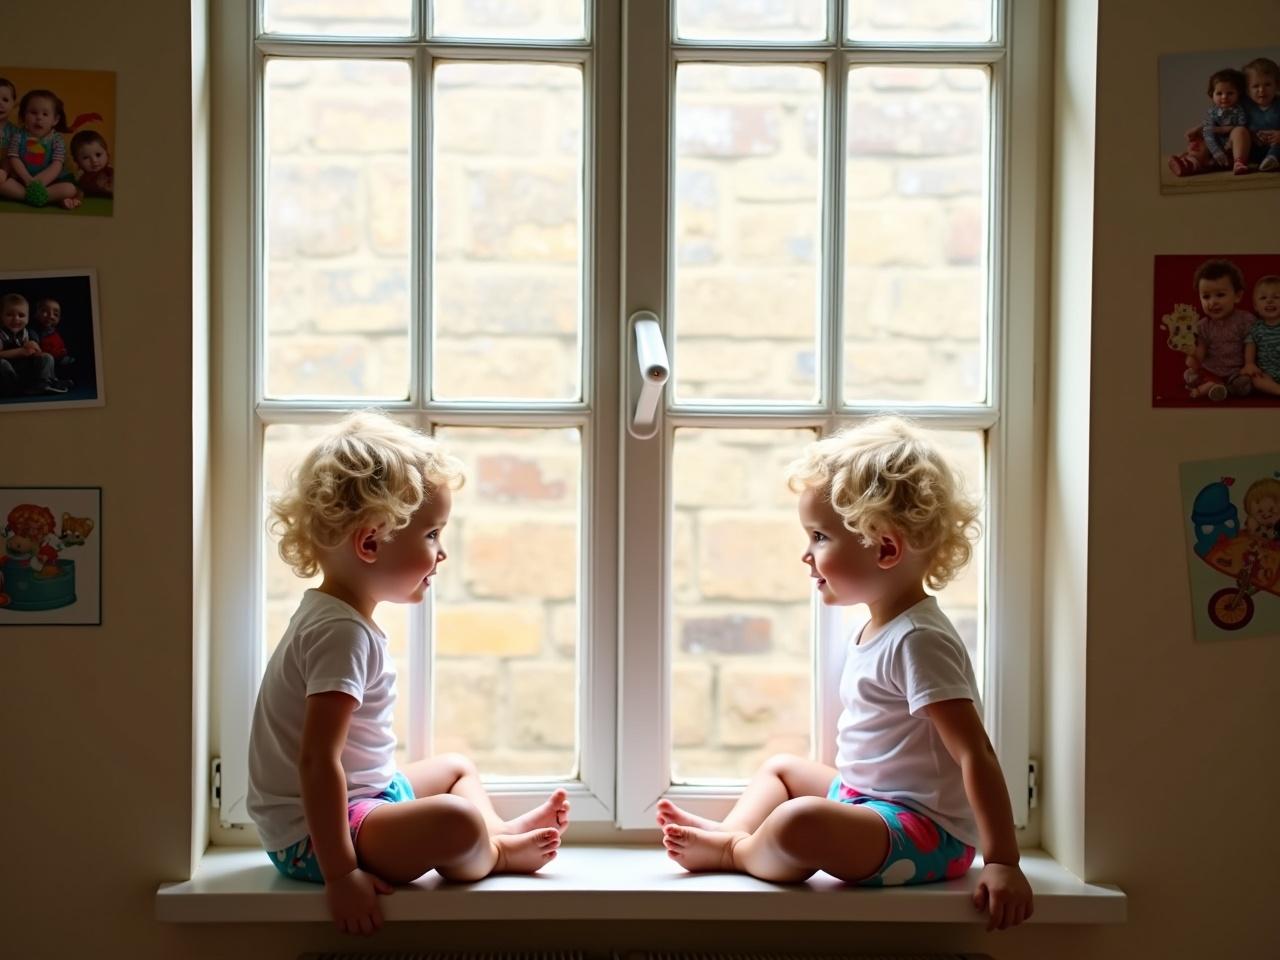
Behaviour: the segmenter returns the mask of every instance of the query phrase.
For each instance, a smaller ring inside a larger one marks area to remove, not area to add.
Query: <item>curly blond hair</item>
[[[848,529],[870,545],[890,530],[898,532],[912,548],[929,558],[924,583],[934,591],[944,588],[971,559],[972,547],[980,532],[978,503],[964,492],[962,479],[932,442],[908,421],[897,417],[881,417],[807,445],[803,455],[787,466],[787,482],[792,491],[819,490],[829,501]]]
[[[408,525],[415,511],[442,485],[456,490],[464,481],[461,462],[445,452],[436,440],[397,422],[378,411],[368,410],[349,414],[322,437],[290,475],[286,490],[270,502],[270,530],[279,537],[279,555],[299,577],[313,577],[319,570],[320,552],[337,546],[358,528],[375,527],[384,541]]]

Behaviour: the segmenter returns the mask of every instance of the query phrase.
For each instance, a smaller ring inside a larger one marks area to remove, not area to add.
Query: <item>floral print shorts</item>
[[[925,815],[893,801],[867,796],[846,785],[836,776],[829,789],[827,799],[855,805],[863,805],[875,811],[885,822],[889,832],[890,848],[884,862],[876,873],[857,883],[869,886],[889,886],[925,883],[958,878],[967,872],[975,856],[975,848],[958,840]]]

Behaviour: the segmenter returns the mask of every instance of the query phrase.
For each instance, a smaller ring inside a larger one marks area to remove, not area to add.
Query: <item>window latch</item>
[[[628,394],[631,413],[627,428],[635,439],[650,439],[658,430],[659,404],[663,389],[669,377],[669,361],[658,316],[653,311],[641,310],[632,314],[629,321],[634,362],[628,364]]]

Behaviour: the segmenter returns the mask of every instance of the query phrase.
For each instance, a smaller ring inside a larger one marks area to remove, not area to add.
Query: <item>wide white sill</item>
[[[446,884],[433,872],[381,901],[386,921],[530,919],[553,920],[764,920],[980,923],[984,921],[970,899],[979,875],[980,862],[962,879],[918,886],[883,889],[850,887],[822,873],[799,885],[773,885],[741,874],[686,874],[658,847],[570,846],[536,876],[495,876],[470,885]],[[209,848],[191,880],[161,885],[155,901],[159,921],[184,923],[328,921],[321,886],[285,879],[273,868],[262,851],[239,848]],[[1036,894],[1033,924],[1094,924],[1123,922],[1126,916],[1126,895],[1115,886],[1084,883],[1042,851],[1022,851],[1022,867]]]

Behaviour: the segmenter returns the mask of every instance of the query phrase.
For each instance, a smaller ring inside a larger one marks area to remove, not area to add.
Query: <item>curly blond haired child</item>
[[[373,411],[349,415],[319,440],[291,477],[287,490],[272,503],[272,522],[282,557],[299,576],[323,575],[320,587],[306,591],[265,671],[253,717],[250,742],[248,810],[275,867],[288,878],[324,883],[329,912],[342,931],[368,934],[382,924],[376,897],[435,868],[445,879],[471,881],[495,872],[533,873],[554,857],[569,811],[565,790],[556,790],[542,805],[509,822],[498,817],[469,759],[452,753],[396,768],[393,717],[396,675],[386,636],[371,617],[378,602],[418,603],[447,556],[442,540],[455,488],[462,484],[461,464],[430,438]]]
[[[766,760],[724,822],[694,816],[666,799],[659,802],[658,819],[669,855],[688,870],[733,870],[776,882],[801,881],[820,869],[848,882],[875,886],[944,880],[966,874],[980,842],[985,862],[975,895],[975,907],[989,913],[989,928],[1015,926],[1032,914],[1032,891],[1021,871],[1009,799],[1000,766],[980,721],[978,687],[963,642],[926,588],[940,590],[969,562],[979,507],[964,494],[958,477],[933,444],[901,418],[882,418],[812,444],[789,468],[788,484],[800,494],[799,515],[808,539],[802,558],[827,605],[868,604],[871,618],[850,641],[841,680],[837,766],[784,754]]]

